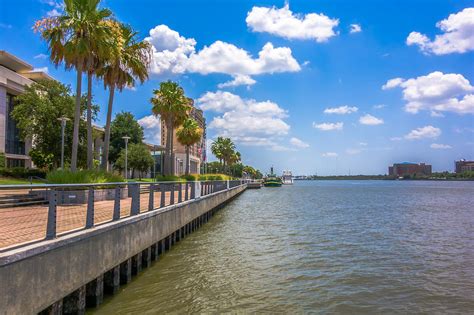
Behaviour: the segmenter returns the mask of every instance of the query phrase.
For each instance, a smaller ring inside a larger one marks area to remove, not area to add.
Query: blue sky
[[[149,82],[115,96],[114,111],[132,111],[145,128],[148,140],[157,142],[158,121],[151,115],[149,99],[161,80],[177,80],[204,111],[208,122],[208,138],[212,139],[218,135],[231,136],[242,153],[243,161],[266,171],[273,164],[277,171],[292,169],[295,174],[384,174],[391,163],[407,161],[432,163],[434,170],[453,170],[453,160],[461,158],[474,159],[474,8],[474,1],[290,1],[289,5],[282,1],[146,1],[107,0],[101,4],[112,10],[118,19],[129,24],[154,45],[154,61]],[[52,0],[2,0],[0,15],[0,47],[20,57],[38,68],[46,68],[53,77],[74,87],[75,74],[53,66],[47,60],[47,47],[31,29],[35,20],[60,11],[62,7]],[[97,124],[104,124],[107,95],[101,82],[96,82],[94,89],[95,99],[103,108]]]

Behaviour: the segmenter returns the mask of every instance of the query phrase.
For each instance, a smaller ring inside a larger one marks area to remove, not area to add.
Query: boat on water
[[[293,179],[292,172],[289,170],[284,170],[283,172],[282,179],[282,183],[285,185],[292,185],[293,183]]]
[[[273,167],[271,167],[271,171],[264,179],[263,185],[266,187],[281,187],[282,185],[282,179],[274,174],[273,169]]]

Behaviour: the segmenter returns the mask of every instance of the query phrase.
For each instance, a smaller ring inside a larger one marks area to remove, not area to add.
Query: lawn
[[[0,185],[13,185],[18,184],[16,185],[25,184],[30,184],[30,181],[26,179],[22,179],[5,177],[0,177]],[[44,182],[33,180],[33,184],[39,184],[44,183]]]

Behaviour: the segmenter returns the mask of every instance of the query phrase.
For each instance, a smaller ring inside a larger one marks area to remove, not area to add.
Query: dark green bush
[[[186,180],[187,181],[196,181],[196,176],[191,174],[189,175],[183,175],[179,178]]]
[[[46,172],[38,169],[28,169],[20,167],[16,167],[14,168],[0,168],[0,176],[16,178],[21,178],[26,179],[30,177],[36,177],[45,178],[46,176]]]
[[[116,174],[103,171],[95,170],[83,170],[75,172],[72,172],[68,170],[57,170],[51,172],[47,174],[46,178],[49,183],[56,184],[62,184],[85,183],[102,183],[119,182],[123,182],[124,178],[121,176]]]
[[[156,175],[156,180],[160,182],[161,181],[185,181],[185,180],[177,176],[171,175],[163,176],[165,175],[158,175],[157,177]]]

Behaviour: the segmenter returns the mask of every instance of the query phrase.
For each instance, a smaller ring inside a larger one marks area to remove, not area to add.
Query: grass
[[[5,177],[0,177],[0,185],[29,185],[30,183],[30,181],[26,179],[22,179]],[[44,182],[36,180],[33,180],[32,183],[35,184],[43,184]]]
[[[96,183],[124,182],[125,181],[123,177],[119,175],[98,170],[81,170],[76,172],[72,172],[68,170],[57,170],[51,172],[47,174],[46,179],[48,183],[53,184],[63,184]]]

